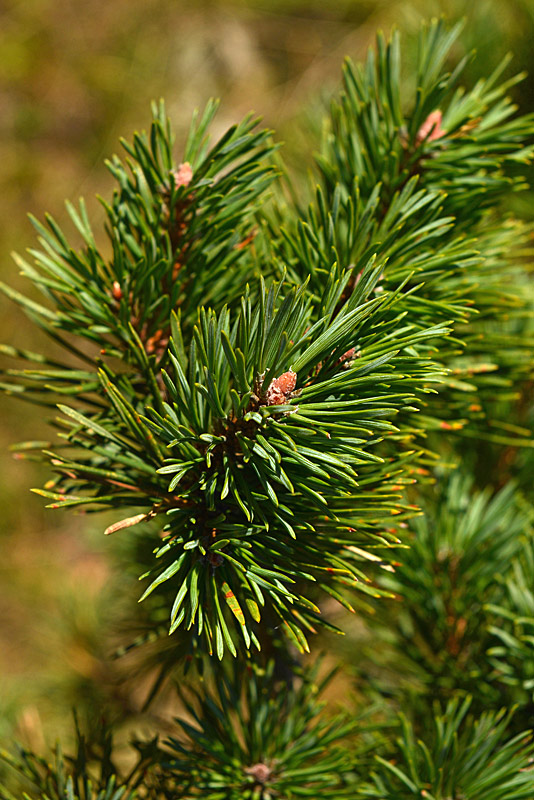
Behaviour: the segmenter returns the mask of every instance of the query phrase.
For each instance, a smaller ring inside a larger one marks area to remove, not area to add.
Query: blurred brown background
[[[184,136],[193,109],[214,95],[223,99],[216,123],[221,129],[252,109],[286,142],[287,159],[296,163],[307,119],[337,86],[343,56],[362,58],[377,29],[401,28],[409,52],[421,20],[442,13],[452,20],[467,17],[460,49],[476,48],[480,58],[466,70],[468,83],[491,71],[508,50],[515,54],[510,73],[528,69],[531,75],[515,92],[523,111],[534,108],[534,0],[406,0],[397,3],[384,0],[197,0],[115,0],[106,3],[101,0],[5,0],[0,7],[0,279],[17,286],[23,285],[8,253],[33,245],[33,232],[25,214],[50,212],[68,229],[62,200],[86,197],[95,228],[104,219],[94,193],[107,194],[113,185],[102,161],[119,149],[118,138],[149,124],[151,100],[164,96],[179,139]],[[46,437],[40,411],[3,398],[0,432],[1,504],[0,545],[0,740],[15,735],[38,747],[70,726],[69,708],[81,698],[98,705],[98,685],[106,679],[101,632],[113,614],[113,604],[107,600],[107,540],[103,540],[104,521],[44,511],[42,501],[27,490],[41,481],[39,470],[30,462],[14,461],[6,448],[18,440]],[[32,348],[40,338],[14,306],[1,299],[0,340]],[[521,210],[531,214],[527,198]]]

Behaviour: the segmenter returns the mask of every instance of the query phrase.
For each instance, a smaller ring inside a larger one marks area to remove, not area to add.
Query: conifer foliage
[[[518,454],[533,444],[527,427],[534,299],[529,272],[529,226],[504,211],[512,194],[525,188],[523,173],[534,152],[534,116],[519,116],[507,94],[516,79],[499,83],[505,64],[469,90],[460,85],[463,61],[450,67],[450,50],[460,31],[435,21],[421,31],[415,74],[403,73],[399,35],[378,38],[363,67],[345,62],[342,93],[331,104],[310,190],[284,192],[291,178],[275,166],[273,136],[249,116],[213,142],[209,132],[216,104],[194,119],[184,150],[177,150],[163,104],[154,107],[151,130],[122,143],[127,157],[107,162],[117,187],[105,207],[105,231],[94,231],[84,204],[68,205],[76,245],[49,215],[43,223],[33,219],[39,244],[16,262],[44,299],[0,287],[65,352],[62,359],[4,344],[3,391],[47,409],[54,438],[15,445],[18,455],[47,461],[53,476],[37,491],[54,507],[113,512],[106,534],[127,538],[119,556],[141,577],[145,627],[161,648],[151,700],[167,676],[188,665],[179,693],[183,712],[172,734],[133,742],[138,758],[129,773],[113,762],[111,731],[105,747],[79,747],[78,756],[49,763],[33,753],[3,754],[7,765],[0,797],[100,800],[140,797],[273,800],[309,797],[516,799],[534,797],[534,773],[528,729],[532,726],[534,567],[526,459]],[[347,632],[344,671],[357,688],[350,715],[334,714],[316,698],[323,683],[304,657],[323,630],[322,646],[337,648],[332,632]],[[122,648],[144,650],[142,635]],[[140,614],[129,597],[131,619]]]

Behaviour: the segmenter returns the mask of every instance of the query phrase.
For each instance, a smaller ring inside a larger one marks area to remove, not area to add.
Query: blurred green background
[[[184,137],[193,109],[215,95],[223,100],[216,124],[221,130],[250,110],[255,110],[286,144],[287,160],[297,166],[310,118],[337,87],[343,56],[362,58],[377,29],[401,28],[409,53],[421,20],[444,13],[452,21],[467,18],[457,55],[475,48],[480,57],[466,69],[465,81],[471,85],[480,75],[488,74],[509,50],[515,55],[509,73],[527,70],[531,75],[513,91],[522,111],[534,110],[534,0],[327,0],[195,0],[113,0],[110,4],[93,0],[4,0],[0,10],[0,224],[1,279],[18,287],[22,283],[8,253],[33,245],[33,233],[25,213],[41,216],[48,210],[69,230],[62,200],[85,196],[95,229],[104,219],[94,194],[108,194],[113,184],[102,161],[119,148],[118,139],[149,123],[149,101],[164,96],[179,140]],[[27,491],[42,479],[32,462],[13,460],[7,446],[22,439],[46,437],[40,411],[3,399],[0,433],[1,489],[0,564],[0,740],[14,735],[38,749],[70,727],[70,708],[75,701],[97,709],[104,698],[121,714],[136,718],[143,699],[143,683],[133,690],[122,681],[119,665],[106,661],[110,643],[103,634],[124,611],[106,594],[111,542],[102,536],[106,520],[44,511],[43,502]],[[40,338],[16,308],[1,300],[0,340],[32,348]],[[527,197],[519,210],[531,215]]]

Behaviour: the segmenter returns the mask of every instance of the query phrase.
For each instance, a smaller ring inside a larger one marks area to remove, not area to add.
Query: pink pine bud
[[[440,138],[444,136],[446,132],[441,126],[442,118],[442,113],[440,109],[437,109],[429,114],[417,132],[416,138],[417,142],[428,141],[432,141]]]
[[[297,374],[291,370],[284,373],[278,378],[273,379],[267,391],[267,401],[268,405],[275,405],[284,404],[291,393],[295,389],[297,377]]]
[[[172,174],[173,174],[176,188],[189,185],[192,179],[193,175],[193,171],[191,166],[188,161],[180,164],[177,170],[174,170]]]
[[[260,762],[244,770],[259,784],[264,785],[270,778],[272,774],[272,769],[264,763]]]
[[[123,295],[121,287],[119,282],[118,281],[114,281],[112,287],[112,295],[115,300],[119,300],[121,299]]]
[[[349,369],[353,364],[355,359],[359,358],[361,355],[361,350],[357,350],[353,347],[347,351],[337,360],[337,364],[341,365],[343,369]]]

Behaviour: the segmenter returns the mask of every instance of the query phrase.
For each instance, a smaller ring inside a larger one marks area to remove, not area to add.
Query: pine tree
[[[136,672],[151,675],[146,708],[174,677],[182,713],[170,733],[135,739],[126,767],[114,748],[113,720],[86,734],[77,726],[77,753],[48,760],[21,747],[1,753],[6,765],[0,798],[103,799],[203,797],[222,800],[318,797],[519,799],[534,797],[532,628],[534,624],[532,511],[528,497],[533,290],[530,279],[531,226],[508,213],[510,195],[526,188],[524,173],[534,152],[534,115],[519,116],[507,93],[517,79],[499,82],[507,63],[469,90],[459,84],[465,59],[449,71],[450,50],[460,31],[435,21],[421,31],[416,69],[410,80],[403,76],[399,36],[379,36],[363,67],[346,61],[342,89],[325,121],[311,186],[291,182],[271,133],[249,116],[213,142],[208,134],[217,104],[195,117],[180,156],[162,103],[154,106],[151,130],[122,143],[126,156],[108,162],[117,187],[105,208],[105,232],[94,232],[84,203],[66,206],[82,245],[72,245],[53,218],[33,220],[39,243],[16,262],[45,300],[0,286],[65,354],[62,358],[4,345],[3,392],[47,409],[54,440],[21,443],[16,453],[47,462],[53,476],[37,491],[54,507],[113,513],[107,533],[124,570],[135,569],[143,584],[137,608],[128,597],[131,635],[115,656],[136,655]],[[305,656],[323,646],[342,656],[355,698],[335,714],[318,696],[340,680]]]

